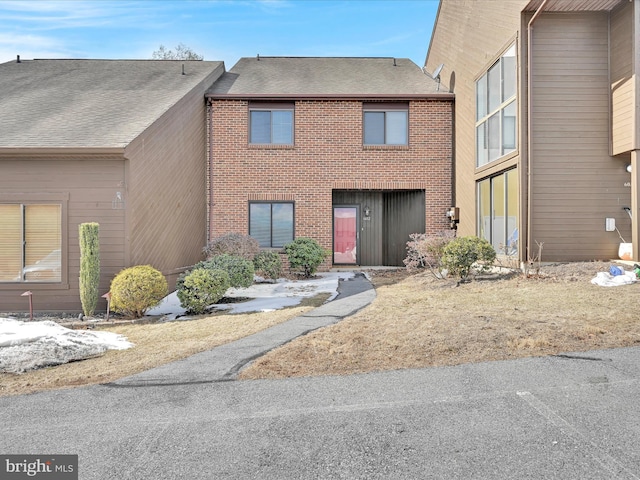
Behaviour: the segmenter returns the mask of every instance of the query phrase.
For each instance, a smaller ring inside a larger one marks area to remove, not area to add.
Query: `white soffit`
[[[630,0],[548,0],[543,9],[544,12],[565,12],[588,11],[610,11],[619,5]],[[522,10],[526,12],[536,12],[545,0],[531,0]]]

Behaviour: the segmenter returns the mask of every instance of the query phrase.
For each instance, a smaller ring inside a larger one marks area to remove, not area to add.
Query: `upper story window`
[[[480,167],[516,150],[516,89],[516,49],[514,44],[506,50],[503,54],[476,83],[476,166]]]
[[[254,144],[268,144],[293,145],[294,108],[294,104],[270,103],[265,104],[250,104],[249,110],[250,112],[250,136],[249,143]]]
[[[61,274],[62,266],[61,261],[62,233],[61,204],[24,204],[16,203],[14,204],[0,204],[0,223],[3,232],[0,238],[0,282],[62,282]]]
[[[408,104],[398,104],[372,103],[363,105],[363,128],[364,136],[363,141],[364,145],[408,145]]]

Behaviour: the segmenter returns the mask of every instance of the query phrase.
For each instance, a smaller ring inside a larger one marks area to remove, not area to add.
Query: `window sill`
[[[398,150],[399,151],[406,151],[410,150],[408,145],[363,145],[363,150],[367,151],[371,150],[390,151]]]
[[[10,282],[0,282],[0,290],[11,291],[18,291],[20,290],[25,291],[32,290],[30,291],[53,290],[69,290],[69,283],[56,283],[34,282],[24,282],[20,283]]]
[[[483,165],[475,168],[475,173],[479,174],[483,173],[487,171],[492,171],[496,169],[500,169],[505,168],[505,163],[510,163],[506,166],[511,167],[512,165],[510,161],[519,156],[519,152],[520,151],[516,150]]]
[[[291,150],[295,149],[295,145],[281,144],[248,144],[248,149],[269,150]]]

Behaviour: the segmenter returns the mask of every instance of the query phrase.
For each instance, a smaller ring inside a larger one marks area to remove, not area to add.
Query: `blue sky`
[[[207,60],[223,60],[229,70],[240,57],[260,55],[267,56],[384,56],[409,58],[421,67],[424,63],[439,0],[353,0],[349,1],[309,0],[140,0],[136,1],[120,0],[103,1],[95,0],[22,0],[8,1],[0,0],[0,63],[15,59],[18,54],[22,59],[49,58],[146,59],[162,44],[171,50],[181,42],[203,56]]]

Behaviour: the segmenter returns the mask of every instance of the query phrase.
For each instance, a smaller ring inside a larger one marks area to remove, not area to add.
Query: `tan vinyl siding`
[[[20,294],[28,289],[33,292],[34,309],[38,311],[54,311],[77,312],[81,307],[78,291],[79,261],[78,226],[84,222],[98,222],[100,226],[100,252],[101,268],[100,293],[107,293],[112,277],[124,266],[124,210],[114,210],[112,202],[124,178],[124,159],[116,157],[98,158],[38,158],[0,159],[2,174],[0,178],[0,202],[7,203],[45,199],[62,205],[62,282],[46,284],[24,283],[4,283],[0,285],[0,303],[3,311],[24,311],[29,306]],[[98,308],[103,310],[104,302],[101,298]]]
[[[633,69],[633,4],[627,3],[620,8],[613,12],[611,16],[611,87],[612,109],[612,153],[616,155],[633,149],[635,121],[635,81]]]
[[[204,92],[221,72],[217,71],[169,110],[129,145],[125,151],[129,169],[127,184],[130,218],[129,261],[131,265],[150,264],[161,271],[172,285],[182,267],[189,266],[202,259],[202,250],[206,243],[206,123]]]
[[[527,4],[527,0],[515,1],[458,0],[441,2],[440,9],[428,56],[427,72],[433,72],[441,62],[445,65],[441,73],[442,86],[449,88],[456,95],[455,106],[456,111],[455,116],[456,165],[455,172],[455,203],[460,209],[461,220],[458,226],[458,235],[476,235],[476,181],[481,174],[476,174],[475,161],[476,156],[475,131],[476,108],[475,103],[475,82],[480,75],[486,71],[497,58],[515,39],[520,26],[520,11]],[[495,163],[484,168],[483,172],[491,172],[498,168]]]
[[[577,14],[542,14],[536,22],[533,34],[532,117],[532,224],[531,239],[535,242],[544,242],[544,260],[583,260],[615,257],[617,250],[617,233],[604,231],[605,217],[615,217],[622,232],[629,232],[628,221],[621,207],[629,203],[630,188],[623,186],[628,179],[622,163],[609,157],[609,95],[608,50],[608,15],[604,13],[581,13]]]

